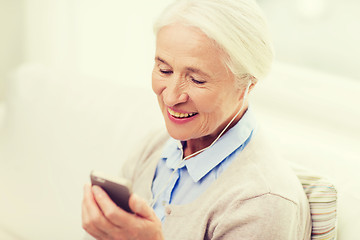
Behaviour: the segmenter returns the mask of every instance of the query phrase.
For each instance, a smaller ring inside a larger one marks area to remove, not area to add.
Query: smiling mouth
[[[189,118],[194,116],[198,114],[199,113],[181,113],[173,111],[172,109],[168,108],[168,111],[170,115],[176,118],[182,119],[185,118]]]

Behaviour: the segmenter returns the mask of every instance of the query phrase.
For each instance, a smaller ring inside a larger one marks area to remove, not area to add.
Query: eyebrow
[[[199,69],[192,67],[186,67],[186,70],[191,72],[203,75],[208,78],[210,78],[209,74],[206,73]],[[157,56],[155,59],[155,60],[163,63],[167,65],[172,66],[166,62],[166,61],[161,58]]]
[[[156,56],[155,60],[158,61],[159,61],[167,65],[169,65],[166,61],[157,56]]]

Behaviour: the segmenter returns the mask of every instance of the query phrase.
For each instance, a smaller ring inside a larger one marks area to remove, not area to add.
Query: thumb
[[[155,220],[157,218],[154,211],[153,210],[147,203],[144,199],[140,198],[138,195],[134,194],[133,193],[130,197],[129,202],[129,206],[132,211],[137,215],[144,218],[151,220]]]

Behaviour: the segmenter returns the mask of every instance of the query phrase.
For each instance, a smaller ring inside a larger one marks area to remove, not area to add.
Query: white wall
[[[359,29],[360,17],[359,13],[360,9],[360,2],[355,0],[335,1],[337,0],[258,0],[268,18],[275,45],[277,59],[281,61],[304,67],[322,71],[328,73],[360,80],[360,48],[357,46],[360,41],[360,33]]]
[[[111,79],[133,85],[145,85],[150,83],[150,73],[153,65],[154,39],[152,32],[152,24],[161,9],[171,1],[161,0],[148,1],[140,0],[130,1],[108,0],[103,1],[89,0],[65,0],[61,1],[53,0],[26,0],[26,30],[25,59],[30,62],[40,62],[55,68],[65,68],[91,76]]]
[[[3,100],[5,92],[5,80],[7,73],[13,69],[22,62],[23,58],[23,38],[24,32],[23,21],[24,13],[23,15],[24,0],[0,0],[0,103],[2,99]]]

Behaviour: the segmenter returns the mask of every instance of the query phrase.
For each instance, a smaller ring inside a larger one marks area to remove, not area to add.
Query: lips
[[[169,108],[168,107],[168,112],[171,116],[179,119],[183,119],[190,118],[198,114],[199,113],[192,112],[194,113],[183,113],[177,112]]]

